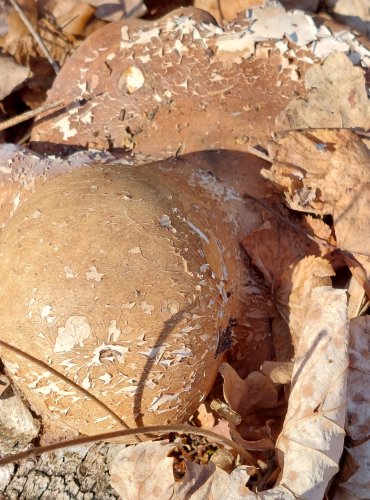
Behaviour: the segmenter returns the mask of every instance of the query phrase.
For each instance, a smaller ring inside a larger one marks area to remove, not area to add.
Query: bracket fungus
[[[227,329],[230,321],[239,317],[243,298],[242,282],[247,277],[240,242],[244,203],[240,195],[209,171],[205,173],[196,168],[196,162],[180,161],[180,167],[170,161],[134,166],[97,163],[73,168],[59,163],[55,173],[33,170],[33,187],[27,191],[23,181],[14,180],[18,202],[11,215],[6,216],[0,239],[0,302],[5,313],[0,326],[1,339],[32,355],[39,363],[4,349],[2,357],[8,374],[39,416],[88,435],[117,427],[117,421],[91,398],[70,384],[69,379],[100,400],[129,426],[184,421],[194,412],[213,384],[220,361],[219,334]],[[254,166],[262,161],[254,158]],[[232,172],[234,163],[228,160]]]

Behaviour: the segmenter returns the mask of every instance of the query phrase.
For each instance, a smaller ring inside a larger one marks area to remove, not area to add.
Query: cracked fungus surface
[[[36,192],[19,209],[4,229],[0,249],[0,301],[2,310],[1,338],[31,354],[95,395],[130,425],[158,423],[186,419],[195,409],[213,383],[218,364],[214,357],[217,346],[217,331],[226,326],[231,314],[227,273],[223,258],[228,253],[218,238],[212,217],[219,218],[217,211],[206,217],[195,188],[183,186],[185,195],[178,195],[179,183],[164,187],[157,169],[94,166],[68,173],[50,181]],[[39,414],[51,417],[83,433],[113,429],[117,424],[96,403],[43,367],[12,353],[4,352],[4,360],[9,374]]]

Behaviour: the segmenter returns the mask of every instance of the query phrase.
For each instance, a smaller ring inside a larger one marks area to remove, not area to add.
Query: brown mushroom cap
[[[284,109],[290,97],[305,94],[303,79],[297,78],[297,70],[303,73],[308,64],[300,59],[291,63],[275,46],[275,40],[255,50],[255,41],[244,34],[250,22],[245,15],[223,30],[212,19],[210,15],[200,9],[182,9],[154,22],[123,21],[111,24],[91,35],[63,66],[50,91],[47,102],[54,102],[61,98],[65,99],[66,107],[37,121],[32,134],[35,149],[52,151],[64,145],[104,149],[116,148],[133,149],[137,152],[163,158],[179,152],[183,154],[194,151],[221,148],[246,149],[247,138],[267,138],[275,129],[275,119]]]
[[[91,166],[61,175],[45,183],[23,203],[6,225],[1,236],[0,257],[0,299],[3,317],[0,327],[1,338],[44,362],[94,394],[131,426],[139,423],[151,424],[187,420],[212,386],[220,359],[216,354],[218,335],[238,313],[238,295],[242,276],[240,251],[235,235],[236,227],[223,202],[218,203],[193,182],[187,183],[179,172],[166,176],[164,165],[137,167]],[[93,401],[47,370],[32,362],[4,351],[2,355],[9,374],[37,412],[87,434],[116,427],[116,422]]]

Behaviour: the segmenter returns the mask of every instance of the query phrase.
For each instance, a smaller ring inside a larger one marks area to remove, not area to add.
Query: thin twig
[[[15,353],[25,359],[26,359],[39,366],[43,369],[48,371],[81,393],[85,396],[94,401],[97,405],[111,416],[115,421],[126,429],[130,429],[130,427],[126,424],[124,420],[120,418],[117,414],[98,398],[96,396],[85,389],[46,363],[36,358],[30,354],[0,339],[0,346]]]
[[[1,466],[31,457],[40,455],[44,453],[73,446],[100,441],[106,441],[127,436],[136,436],[146,434],[160,434],[172,432],[192,434],[199,435],[207,438],[211,438],[212,441],[222,443],[236,450],[243,459],[249,464],[258,467],[258,464],[255,458],[241,446],[229,439],[221,435],[211,431],[184,424],[176,424],[172,425],[164,425],[140,427],[133,429],[121,430],[98,434],[94,436],[84,436],[77,438],[56,443],[42,447],[37,447],[12,455],[0,459],[0,466]]]
[[[56,61],[52,57],[49,52],[42,39],[33,26],[18,4],[15,0],[9,0],[11,4],[18,14],[22,21],[25,25],[33,37],[40,47],[43,52],[44,52],[45,56],[52,67],[55,73],[58,74],[60,68]]]
[[[52,103],[42,105],[34,109],[21,114],[21,115],[16,116],[4,121],[5,122],[0,122],[0,132],[35,117],[39,114],[43,112],[48,111],[58,106],[63,103],[63,98]]]

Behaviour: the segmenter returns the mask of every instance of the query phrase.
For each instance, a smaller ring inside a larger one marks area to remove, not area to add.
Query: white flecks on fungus
[[[91,332],[91,328],[86,318],[82,316],[72,316],[67,319],[64,327],[58,327],[58,334],[56,339],[54,348],[54,352],[68,352],[74,348],[76,344],[77,345],[83,346],[83,342],[90,336]]]
[[[93,267],[90,267],[89,271],[85,273],[88,280],[92,280],[96,282],[100,282],[101,281],[104,274],[98,272],[95,266],[91,266]]]
[[[118,82],[118,88],[122,91],[126,91],[130,94],[132,94],[141,88],[142,88],[145,82],[145,78],[143,73],[137,66],[131,66],[124,70]]]

